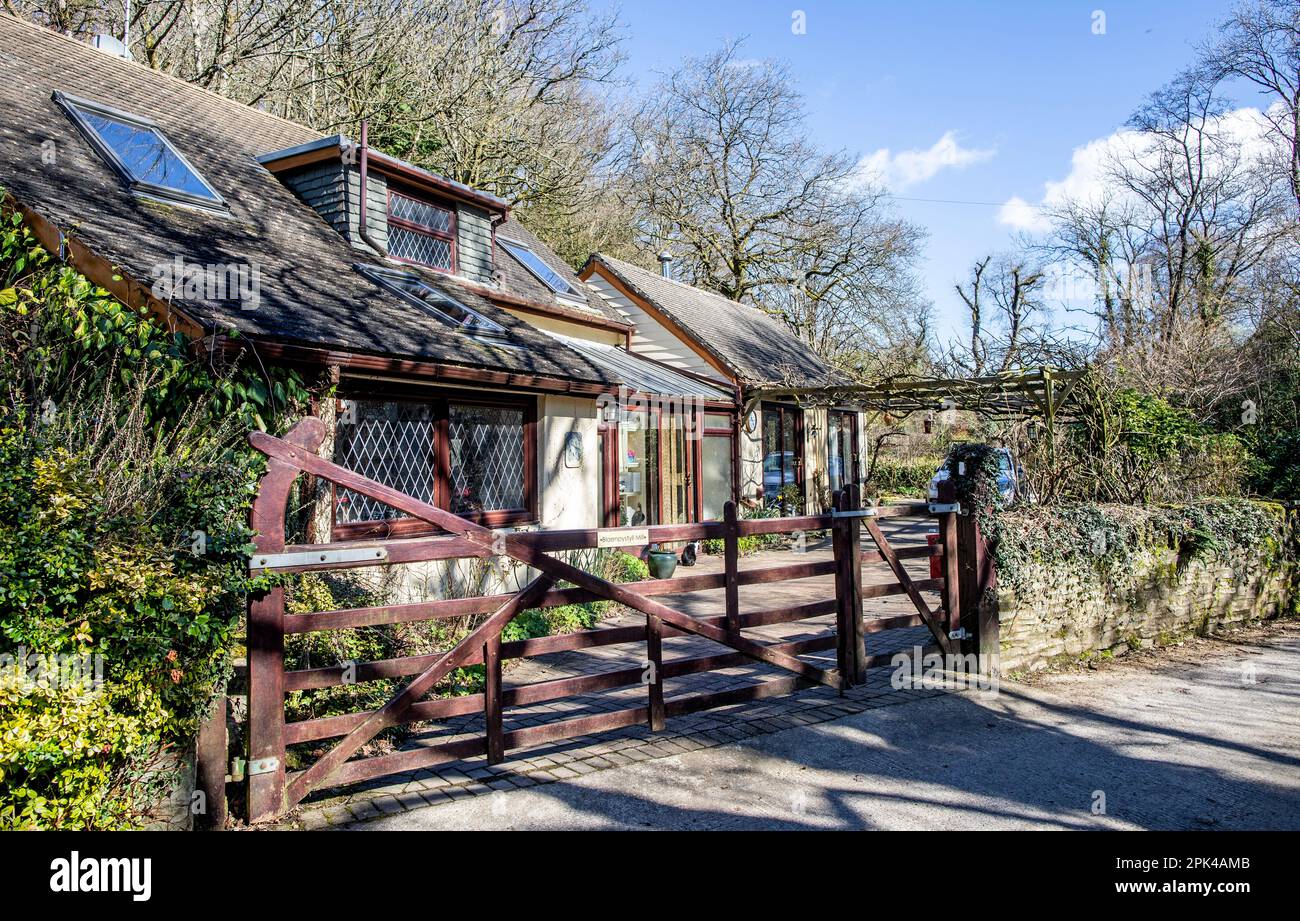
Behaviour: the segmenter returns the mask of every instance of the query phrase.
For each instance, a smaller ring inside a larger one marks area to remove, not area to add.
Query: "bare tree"
[[[1253,0],[1241,3],[1219,27],[1216,38],[1203,48],[1203,58],[1198,68],[1199,75],[1211,83],[1234,77],[1249,81],[1265,96],[1265,104],[1261,107],[1280,149],[1284,151],[1283,172],[1289,185],[1296,207],[1300,212],[1300,4],[1293,0]]]
[[[829,361],[850,368],[863,366],[860,358],[885,318],[910,309],[910,326],[923,332],[925,315],[911,270],[923,236],[919,229],[889,214],[886,195],[857,174],[855,157],[818,148],[808,137],[803,101],[785,67],[777,62],[744,60],[740,43],[733,41],[707,57],[689,59],[659,81],[635,120],[635,152],[629,182],[637,197],[639,225],[647,254],[666,246],[673,251],[687,281],[759,307],[780,318]]]
[[[953,286],[969,312],[969,342],[949,345],[946,361],[953,373],[975,376],[1007,372],[1043,360],[1042,333],[1035,321],[1041,309],[1041,290],[1046,276],[1041,269],[1015,257],[990,255],[973,263],[969,281],[964,285],[959,283]]]

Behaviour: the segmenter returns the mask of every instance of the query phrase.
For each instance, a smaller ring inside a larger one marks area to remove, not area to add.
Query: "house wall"
[[[626,341],[623,333],[592,326],[588,324],[562,319],[525,311],[510,310],[506,308],[509,312],[538,329],[574,338],[608,345],[621,346]]]
[[[493,281],[494,264],[492,243],[494,239],[489,211],[461,203],[457,208],[457,221],[458,273],[469,279],[488,285]]]
[[[722,381],[726,380],[715,368],[670,330],[621,293],[597,271],[587,282],[623,319],[635,324],[636,330],[632,338],[632,351],[674,367]]]
[[[356,249],[371,252],[359,234],[361,186],[359,166],[332,161],[303,167],[281,175],[281,179],[301,199],[315,210]],[[492,230],[490,212],[464,203],[457,203],[457,274],[478,283],[491,284],[493,279]],[[367,177],[367,229],[373,241],[386,248],[388,241],[387,205],[388,180],[381,172],[371,169]]]
[[[282,181],[295,195],[319,213],[338,234],[347,237],[346,207],[342,165],[336,161],[310,165],[281,175]]]
[[[828,425],[828,413],[825,407],[812,407],[805,409],[803,419],[804,453],[805,509],[809,514],[818,514],[823,511],[829,498],[827,429]]]
[[[594,400],[555,395],[540,397],[538,444],[539,483],[541,491],[539,506],[541,521],[545,528],[592,528],[600,525],[600,461],[597,405]],[[581,438],[582,454],[580,467],[571,467],[566,461],[566,440],[571,432]]]

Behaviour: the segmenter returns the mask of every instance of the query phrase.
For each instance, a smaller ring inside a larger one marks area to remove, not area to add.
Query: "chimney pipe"
[[[667,279],[673,279],[671,265],[673,261],[673,256],[669,251],[665,250],[658,254],[658,259],[660,263],[662,276]]]

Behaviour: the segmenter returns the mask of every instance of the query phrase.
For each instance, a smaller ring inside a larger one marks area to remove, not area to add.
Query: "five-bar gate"
[[[952,505],[932,509],[924,503],[860,509],[856,486],[839,493],[829,514],[773,519],[739,520],[734,503],[727,503],[723,521],[649,527],[648,543],[721,538],[724,549],[724,571],[628,584],[611,583],[549,554],[597,546],[606,529],[497,533],[318,457],[325,429],[317,419],[306,419],[281,439],[256,432],[250,442],[269,458],[252,513],[257,551],[250,564],[258,572],[307,572],[473,557],[503,557],[526,565],[536,575],[518,593],[286,615],[283,588],[274,588],[250,600],[248,616],[248,813],[252,822],[273,820],[318,790],[476,756],[498,764],[510,750],[641,724],[657,732],[673,716],[778,694],[815,682],[841,690],[863,681],[866,668],[888,664],[889,656],[868,656],[863,632],[925,625],[935,640],[928,652],[973,653],[980,593],[989,581],[976,560],[959,560],[961,533],[974,525]],[[285,516],[291,485],[302,472],[322,478],[443,529],[438,536],[356,543],[286,546]],[[450,651],[326,668],[284,671],[285,635],[468,616],[486,617]],[[600,599],[609,599],[646,616],[644,626],[606,628],[504,643],[501,629],[521,611]],[[503,688],[504,660],[600,646],[643,643],[647,665]],[[377,710],[285,723],[285,693],[359,681],[409,677],[407,684]],[[505,731],[504,709],[645,683],[647,696],[640,706]],[[737,564],[741,536],[830,530],[834,559],[741,570]],[[484,734],[360,759],[357,751],[387,727],[481,712],[486,717]],[[753,659],[783,671],[782,677],[720,692],[664,698],[665,679],[738,666]],[[741,611],[739,587],[833,575],[836,597],[781,607]],[[941,537],[937,547],[893,548],[879,527],[878,518],[936,514]],[[747,628],[805,620],[835,614],[835,632],[789,642],[763,643],[744,635]],[[723,588],[726,613],[705,618],[686,614],[656,598]],[[486,668],[484,691],[460,697],[428,697],[454,668],[480,664]],[[726,648],[717,654],[664,660],[662,639],[689,633]],[[863,620],[863,598],[899,594],[909,597],[916,612]],[[286,773],[286,746],[337,738],[333,746],[304,770]],[[942,576],[915,581],[905,570],[904,559],[940,555]],[[863,587],[861,564],[875,561],[889,567],[894,581]],[[835,649],[836,668],[823,668],[800,657]],[[861,550],[863,528],[877,549]],[[940,604],[932,609],[924,592],[938,592]]]

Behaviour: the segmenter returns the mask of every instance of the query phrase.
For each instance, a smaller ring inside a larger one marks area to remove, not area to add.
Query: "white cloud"
[[[1097,203],[1107,197],[1121,198],[1110,177],[1111,164],[1117,160],[1150,161],[1156,154],[1150,138],[1132,129],[1121,129],[1107,136],[1092,141],[1072,151],[1070,171],[1063,179],[1044,182],[1042,195],[1035,205],[1018,196],[1008,199],[1000,209],[999,220],[1003,224],[1022,231],[1041,232],[1048,227],[1045,211],[1071,202],[1084,205]],[[1262,159],[1270,148],[1265,117],[1257,109],[1248,107],[1230,111],[1219,117],[1209,132],[1226,140],[1228,150],[1247,159]]]
[[[1005,202],[1001,207],[998,217],[1000,222],[1020,230],[1035,232],[1041,232],[1047,230],[1050,225],[1041,209],[1016,196]]]
[[[964,169],[974,164],[990,160],[996,153],[995,149],[964,148],[957,139],[955,131],[948,131],[928,149],[912,149],[894,153],[886,147],[862,157],[858,164],[858,171],[864,178],[876,181],[895,191],[901,190],[928,180],[944,169]]]

